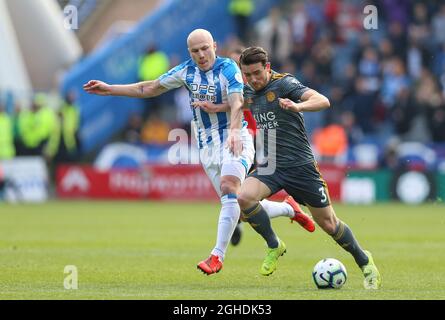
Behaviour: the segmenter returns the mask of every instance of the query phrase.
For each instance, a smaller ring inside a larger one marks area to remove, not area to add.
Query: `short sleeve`
[[[230,60],[224,68],[222,72],[223,76],[227,79],[227,92],[228,94],[235,93],[243,93],[244,84],[241,72],[239,68],[234,61]]]
[[[161,86],[169,90],[181,87],[185,85],[184,76],[184,75],[186,68],[186,64],[184,63],[173,68],[169,71],[158,78],[160,81]]]
[[[305,86],[294,77],[292,76],[286,76],[283,80],[283,93],[284,97],[286,97],[295,102],[298,102],[303,94],[310,89],[311,88],[309,88]]]

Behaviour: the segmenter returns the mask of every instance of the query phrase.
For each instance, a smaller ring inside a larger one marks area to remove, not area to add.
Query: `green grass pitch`
[[[280,259],[277,271],[269,277],[259,275],[259,268],[265,253],[265,243],[248,225],[244,224],[244,234],[239,247],[229,247],[223,271],[207,277],[196,269],[197,262],[206,257],[214,246],[219,208],[219,204],[131,202],[53,201],[42,205],[12,205],[0,204],[0,299],[217,299],[267,300],[283,299],[445,299],[445,206],[441,204],[410,206],[398,204],[382,204],[365,206],[335,205],[337,215],[351,227],[363,247],[371,251],[383,277],[383,288],[377,291],[365,291],[362,286],[362,275],[352,258],[319,228],[311,235],[296,224],[290,224],[287,218],[273,219],[273,225],[278,234],[287,244],[287,253]],[[325,257],[337,258],[345,264],[349,278],[341,290],[317,290],[312,282],[311,271],[316,262]],[[75,265],[78,272],[78,290],[64,289],[64,268],[68,265]]]

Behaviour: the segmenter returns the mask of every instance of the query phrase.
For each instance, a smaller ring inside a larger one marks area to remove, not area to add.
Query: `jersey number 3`
[[[324,203],[327,201],[327,195],[326,195],[324,187],[320,187],[319,190],[321,193],[322,197],[321,202]]]

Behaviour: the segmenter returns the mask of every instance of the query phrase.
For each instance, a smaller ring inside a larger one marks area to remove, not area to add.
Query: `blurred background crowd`
[[[278,1],[256,19],[252,19],[257,4],[255,0],[227,0],[226,10],[231,17],[231,33],[218,40],[218,55],[225,56],[242,47],[259,44],[269,52],[273,70],[294,74],[304,84],[324,94],[330,99],[332,107],[328,111],[304,114],[305,122],[315,151],[320,160],[357,164],[360,159],[375,159],[373,164],[385,167],[397,166],[393,158],[396,147],[406,142],[413,142],[435,147],[440,156],[445,140],[445,4],[440,1],[393,0],[356,1],[348,0],[288,0]],[[21,155],[44,155],[49,164],[70,161],[87,161],[99,152],[103,144],[88,150],[81,148],[88,135],[80,133],[84,117],[81,101],[76,101],[82,87],[35,92],[29,107],[7,94],[7,88],[0,87],[0,158],[5,159]],[[131,112],[122,127],[104,142],[122,141],[138,145],[167,145],[170,129],[180,127],[189,130],[192,118],[186,89],[179,89],[155,99],[146,100],[141,112]],[[181,61],[181,56],[164,50],[156,41],[150,41],[138,59],[137,81],[153,80]],[[61,9],[73,4],[79,8],[80,35],[83,26],[103,4],[99,1],[80,0],[76,1],[58,0]],[[363,22],[366,15],[363,11],[366,5],[374,5],[378,12],[377,29],[365,29]],[[84,55],[81,60],[98,49],[83,43]],[[369,145],[372,148],[359,148],[361,154],[351,157],[355,146]],[[113,34],[125,34],[123,26]],[[157,1],[154,12],[164,1]]]

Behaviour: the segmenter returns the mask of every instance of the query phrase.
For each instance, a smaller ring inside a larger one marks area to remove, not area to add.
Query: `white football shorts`
[[[229,175],[238,177],[241,183],[244,181],[253,163],[255,154],[253,139],[246,127],[241,129],[241,139],[243,143],[243,150],[240,156],[236,157],[230,152],[226,144],[226,140],[221,144],[206,146],[202,149],[200,149],[200,161],[207,175],[211,181],[216,191],[220,197],[222,196],[220,188],[221,177]]]

